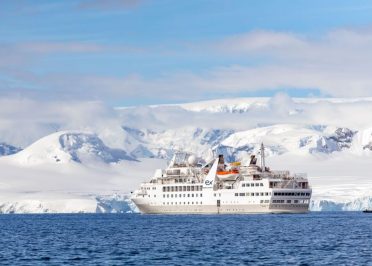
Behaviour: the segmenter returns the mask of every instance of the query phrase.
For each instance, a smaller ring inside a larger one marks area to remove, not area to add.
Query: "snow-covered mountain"
[[[275,156],[287,153],[292,154],[315,154],[320,153],[329,154],[343,151],[358,154],[368,155],[372,148],[372,135],[368,134],[370,129],[359,131],[354,129],[326,126],[308,125],[279,124],[270,126],[260,127],[243,131],[233,132],[235,130],[186,127],[166,130],[158,132],[146,129],[141,129],[126,127],[122,127],[127,134],[126,142],[131,144],[126,148],[132,156],[140,158],[164,158],[169,159],[175,151],[182,150],[192,152],[202,157],[209,157],[218,154],[224,154],[226,158],[231,161],[240,160],[248,158],[251,153],[257,153],[260,147],[261,142],[264,142],[268,156]]]
[[[70,130],[53,133],[39,139],[21,151],[3,146],[5,151],[0,160],[0,212],[105,212],[128,211],[129,207],[126,195],[151,175],[154,169],[163,167],[175,151],[181,150],[191,152],[208,160],[218,154],[224,154],[228,161],[245,160],[252,153],[257,153],[262,141],[266,147],[267,162],[272,169],[287,169],[297,172],[307,172],[314,190],[312,210],[360,210],[369,204],[372,191],[372,180],[369,175],[372,156],[372,122],[367,115],[372,109],[372,99],[297,99],[281,96],[270,98],[257,98],[220,100],[195,103],[161,106],[148,106],[113,109],[114,119],[101,119],[99,123],[84,126],[84,130]],[[9,143],[17,143],[4,138],[0,133],[0,137]],[[64,125],[58,125],[62,130]]]
[[[146,170],[139,170],[135,175],[133,168],[138,169],[140,162],[121,149],[110,148],[94,133],[79,131],[63,131],[54,133],[42,138],[18,153],[0,158],[0,213],[46,213],[63,212],[126,212],[130,211],[127,194],[143,176],[148,176],[154,167],[146,167],[146,162],[141,162],[141,166]],[[146,169],[152,169],[148,173]]]
[[[187,126],[181,128],[165,130],[158,132],[146,129],[139,129],[127,127],[123,127],[124,131],[129,135],[126,139],[126,144],[130,144],[130,147],[127,145],[127,149],[129,149],[131,155],[140,158],[154,158],[170,159],[175,151],[186,151],[191,152],[203,157],[213,156],[213,148],[220,143],[234,132],[233,130],[198,128]]]
[[[11,156],[12,161],[22,164],[28,165],[48,163],[57,163],[62,164],[72,162],[83,163],[93,163],[97,162],[108,163],[114,163],[123,160],[136,160],[123,150],[110,148],[106,146],[100,138],[95,133],[73,132],[75,131],[69,132],[58,132],[45,137],[39,140],[20,152]]]

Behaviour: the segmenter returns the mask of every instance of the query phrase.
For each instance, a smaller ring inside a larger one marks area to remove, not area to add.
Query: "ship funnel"
[[[220,164],[224,164],[224,157],[221,153],[218,157],[218,163]]]
[[[255,155],[251,155],[250,165],[256,165],[257,161],[257,157],[256,159]]]

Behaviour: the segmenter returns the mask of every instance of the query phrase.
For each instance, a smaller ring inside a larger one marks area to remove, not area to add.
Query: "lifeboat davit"
[[[219,179],[224,180],[235,180],[239,175],[239,171],[236,169],[231,169],[233,170],[223,171],[217,171],[216,174]]]

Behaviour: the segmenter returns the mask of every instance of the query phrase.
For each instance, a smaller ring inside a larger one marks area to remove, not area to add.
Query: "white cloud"
[[[75,129],[93,131],[101,131],[106,127],[110,127],[114,131],[116,127],[120,129],[120,123],[117,119],[116,113],[110,108],[99,102],[75,101],[41,101],[22,98],[0,98],[0,142],[4,142],[23,147],[44,136],[53,132],[61,130],[71,130]]]
[[[238,59],[239,64],[223,65],[215,65],[200,71],[182,71],[164,72],[156,77],[146,77],[137,72],[123,76],[107,76],[96,74],[63,74],[59,73],[40,75],[32,73],[10,73],[9,75],[16,80],[35,88],[46,88],[42,95],[63,95],[69,98],[110,100],[133,99],[156,99],[160,101],[190,101],[214,97],[226,96],[230,97],[248,93],[252,94],[262,91],[272,91],[283,89],[319,90],[321,95],[339,97],[349,97],[368,96],[372,95],[372,77],[369,71],[372,67],[372,30],[340,29],[316,37],[284,32],[256,31],[226,38],[213,44],[201,45],[198,49],[187,47],[173,52],[180,53],[194,51],[193,57],[203,53],[208,57],[227,58],[231,61]],[[21,52],[15,55],[7,61],[18,63],[24,60],[19,54],[24,55],[26,59],[30,57],[35,58],[38,53],[60,53],[67,52],[72,53],[109,51],[113,52],[132,51],[128,47],[102,47],[95,44],[73,43],[30,43],[19,45],[16,50]],[[10,48],[4,46],[0,51],[6,57]],[[155,49],[148,53],[157,53]]]
[[[265,61],[257,66],[246,67],[242,66],[233,66],[216,69],[201,77],[202,86],[221,90],[229,87],[238,91],[252,91],[271,88],[311,88],[318,89],[325,94],[333,96],[366,96],[372,94],[372,80],[369,70],[372,66],[372,30],[354,30],[340,29],[316,38],[298,35],[292,33],[259,31],[230,37],[217,44],[212,45],[216,50],[232,56],[238,56],[249,59],[253,57],[257,60],[264,59]]]
[[[262,99],[245,99],[223,100],[218,103],[210,102],[193,104],[200,107],[236,106],[240,107],[249,106],[244,112],[229,113],[223,112],[212,113],[205,111],[195,112],[181,105],[150,107],[146,106],[122,109],[113,109],[100,102],[78,101],[41,101],[22,98],[0,98],[0,142],[4,142],[18,146],[24,147],[44,136],[60,130],[81,130],[95,132],[108,146],[116,148],[124,148],[126,136],[121,126],[127,126],[142,129],[148,129],[158,131],[191,127],[223,129],[230,129],[238,131],[251,129],[257,126],[279,124],[314,125],[325,125],[339,127],[346,127],[357,130],[371,127],[372,100],[364,101],[360,99],[353,101],[338,100],[338,101],[315,100],[309,99],[305,101],[291,98],[283,94],[279,94],[272,98]]]
[[[247,33],[228,37],[223,40],[211,45],[219,50],[225,52],[232,53],[236,53],[240,54],[243,53],[264,52],[264,53],[272,51],[279,49],[283,50],[283,49],[287,50],[296,47],[302,47],[306,46],[306,41],[293,34],[284,32],[258,31],[255,31]]]

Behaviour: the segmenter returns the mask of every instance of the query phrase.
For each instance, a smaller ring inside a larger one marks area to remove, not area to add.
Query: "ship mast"
[[[264,145],[262,141],[260,149],[261,161],[261,171],[264,172],[265,172],[265,160]]]

